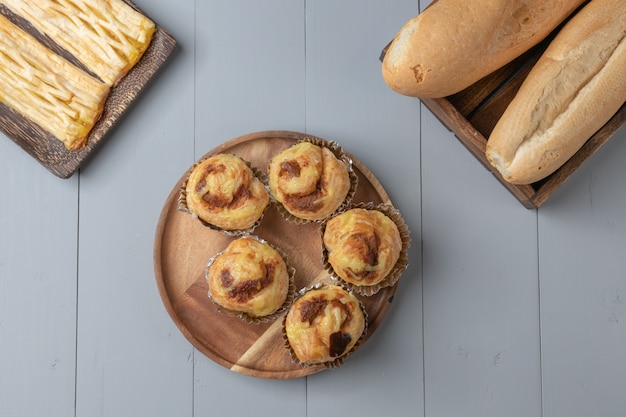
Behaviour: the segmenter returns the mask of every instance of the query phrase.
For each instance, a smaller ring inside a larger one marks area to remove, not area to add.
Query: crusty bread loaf
[[[569,16],[585,0],[435,0],[431,5],[404,25],[387,48],[382,64],[383,78],[389,87],[400,94],[422,98],[444,97],[459,92],[522,54],[537,44]]]
[[[495,127],[487,142],[486,156],[508,182],[519,184],[534,183],[553,173],[583,146],[585,142],[617,112],[626,99],[626,0],[593,0],[570,20],[554,39],[531,71],[518,92]]]

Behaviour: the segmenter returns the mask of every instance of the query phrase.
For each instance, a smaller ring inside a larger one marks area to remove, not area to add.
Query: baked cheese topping
[[[149,45],[156,28],[153,22],[121,0],[3,0],[2,3],[12,11],[28,20],[33,26],[69,52],[106,83],[113,86],[137,63]]]
[[[101,115],[109,92],[109,86],[90,76],[44,46],[33,37],[0,14],[0,92],[0,101],[27,119],[37,124],[62,141],[67,149],[78,149],[84,145],[89,133]]]

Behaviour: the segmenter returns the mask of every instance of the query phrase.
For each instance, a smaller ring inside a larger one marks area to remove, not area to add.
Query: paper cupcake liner
[[[335,369],[341,366],[345,361],[350,356],[364,343],[368,331],[369,323],[367,310],[361,300],[356,296],[364,316],[364,329],[356,343],[350,350],[339,357],[331,361],[320,363],[310,363],[302,362],[297,356],[292,348],[286,333],[286,322],[287,314],[285,314],[282,320],[282,333],[284,345],[288,351],[292,361],[303,368],[312,367],[322,367],[325,369]],[[290,307],[302,296],[309,291],[323,288],[327,286],[337,286],[349,292],[353,292],[340,283],[336,283],[330,280],[324,281],[323,279],[310,286],[305,287],[299,290]]]
[[[333,280],[340,283],[351,290],[360,295],[369,297],[376,294],[382,289],[390,287],[396,284],[399,280],[402,274],[408,268],[408,250],[410,246],[410,232],[408,227],[402,217],[400,212],[390,204],[386,203],[375,204],[371,202],[365,203],[358,203],[336,213],[321,224],[320,230],[320,234],[322,241],[322,261],[326,272],[331,276]],[[352,283],[346,281],[337,274],[328,260],[328,252],[323,242],[323,237],[327,221],[333,217],[355,208],[359,208],[369,210],[378,210],[387,216],[395,223],[400,235],[402,246],[399,257],[394,266],[383,280],[373,285],[359,285]]]
[[[267,207],[256,222],[251,227],[244,229],[224,229],[208,222],[202,219],[188,207],[187,200],[187,194],[186,190],[189,178],[195,167],[213,155],[209,155],[197,161],[189,169],[179,191],[178,204],[178,210],[187,213],[197,220],[206,227],[232,237],[239,237],[252,234],[257,227],[261,224],[266,211],[267,211]],[[271,193],[270,195],[266,176],[263,172],[252,166],[249,162],[240,157],[251,170],[254,175],[261,181],[270,197],[270,203],[271,201]]]
[[[268,244],[279,253],[286,265],[289,278],[289,284],[287,294],[283,303],[276,311],[269,315],[256,317],[243,312],[225,308],[216,302],[211,295],[210,289],[207,294],[209,299],[213,302],[218,312],[224,315],[232,317],[236,317],[249,324],[257,324],[273,322],[290,307],[297,295],[295,280],[296,269],[290,265],[284,252],[280,249],[263,239],[256,236],[248,235],[247,237],[253,238],[262,243]],[[224,250],[211,257],[207,262],[205,268],[205,278],[208,284],[209,277],[208,274],[210,266],[217,258],[225,252]]]
[[[347,207],[351,204],[357,189],[358,183],[358,176],[354,170],[352,158],[348,154],[337,142],[311,137],[307,137],[290,146],[294,146],[302,142],[308,142],[321,147],[324,147],[332,151],[336,158],[342,161],[347,165],[350,184],[350,188],[343,202],[331,213],[323,218],[315,220],[303,219],[291,213],[279,202],[275,198],[270,191],[270,198],[283,218],[288,221],[296,224],[317,223],[321,222]],[[269,183],[266,182],[268,189],[269,191]],[[269,172],[269,168],[266,170]]]

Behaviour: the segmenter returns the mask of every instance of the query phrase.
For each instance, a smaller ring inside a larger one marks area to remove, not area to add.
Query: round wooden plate
[[[304,367],[293,362],[285,345],[282,332],[282,316],[271,323],[253,324],[219,313],[209,298],[204,269],[208,260],[226,247],[233,238],[208,228],[187,213],[178,210],[179,190],[186,177],[187,171],[174,187],[166,200],[157,225],[154,250],[154,265],[157,284],[163,302],[169,314],[182,333],[198,350],[217,363],[235,372],[256,377],[282,379],[306,376],[324,370],[323,366]],[[296,270],[295,278],[297,290],[311,285],[327,276],[322,264],[322,246],[318,223],[296,224],[285,221],[274,206],[270,205],[254,234],[281,249],[287,255],[287,260]],[[210,151],[207,155],[228,152],[238,155],[262,172],[267,173],[267,166],[272,156],[304,138],[321,139],[303,133],[284,131],[269,131],[254,133],[233,139]],[[390,203],[388,196],[373,174],[361,163],[352,157],[354,169],[359,180],[354,202]],[[381,323],[388,310],[397,285],[382,290],[370,297],[359,296],[368,314],[368,331],[364,341],[371,336]]]

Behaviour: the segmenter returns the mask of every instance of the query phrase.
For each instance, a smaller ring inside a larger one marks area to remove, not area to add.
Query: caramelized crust
[[[2,3],[15,13],[22,16],[41,32],[45,34],[73,55],[108,85],[113,86],[137,63],[149,45],[156,29],[153,22],[121,0],[3,0]]]
[[[268,244],[251,237],[243,237],[232,241],[224,252],[216,257],[209,267],[207,273],[210,294],[213,301],[217,304],[229,310],[244,313],[251,317],[263,317],[274,313],[282,306],[287,296],[289,284],[289,277],[286,264],[280,254]]]
[[[323,243],[328,253],[328,261],[337,275],[349,283],[361,286],[369,286],[377,284],[383,281],[398,261],[402,247],[401,236],[395,223],[383,213],[377,210],[354,208],[338,215],[328,220],[323,237]]]
[[[230,154],[217,154],[206,159],[195,166],[189,176],[186,187],[186,200],[188,208],[202,220],[224,230],[240,230],[252,227],[262,215],[269,202],[269,195],[263,184],[254,174],[248,165],[240,157]]]
[[[83,147],[90,132],[101,115],[109,92],[109,87],[71,64],[42,45],[33,37],[12,23],[5,17],[0,14],[0,101],[30,121],[35,123],[62,141],[67,149],[75,150]]]
[[[308,142],[300,142],[273,157],[269,166],[269,185],[271,194],[290,213],[296,217],[307,220],[321,220],[334,212],[345,200],[351,185],[347,166],[328,149]]]
[[[354,295],[338,286],[329,286],[307,291],[293,303],[285,319],[285,332],[290,345],[297,358],[303,363],[312,364],[332,361],[347,354],[355,345],[365,330],[365,317],[358,300]]]

